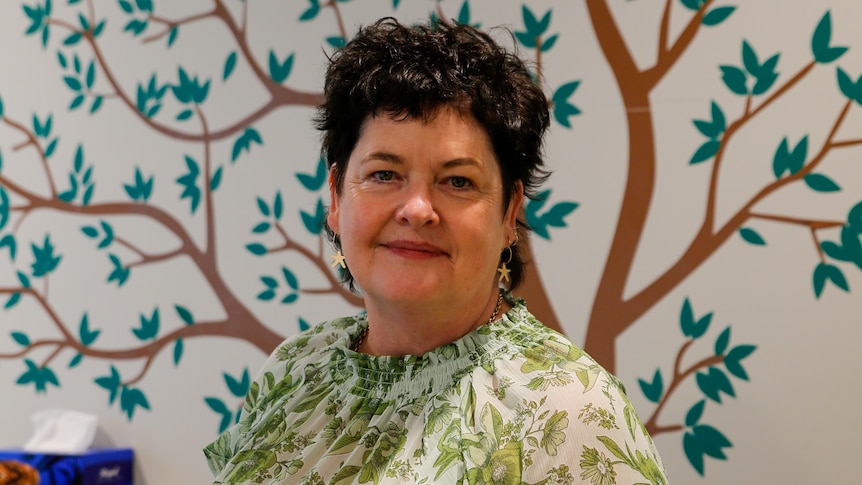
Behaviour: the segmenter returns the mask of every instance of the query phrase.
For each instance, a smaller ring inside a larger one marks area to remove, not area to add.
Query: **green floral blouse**
[[[481,327],[457,341],[420,356],[376,357],[350,351],[350,344],[367,324],[364,314],[323,323],[282,343],[272,354],[246,396],[241,420],[204,450],[218,484],[298,484],[307,485],[367,483],[454,484],[664,484],[668,483],[657,450],[624,393],[621,383],[565,337],[543,326],[527,309],[522,299],[512,299],[514,307],[499,320]]]

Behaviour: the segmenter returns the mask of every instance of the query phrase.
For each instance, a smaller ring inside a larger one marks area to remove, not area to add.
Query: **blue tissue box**
[[[102,450],[90,450],[80,455],[61,455],[8,450],[0,450],[0,461],[7,460],[12,460],[28,464],[39,472],[41,481],[39,485],[133,485],[133,451],[129,449],[106,449]]]

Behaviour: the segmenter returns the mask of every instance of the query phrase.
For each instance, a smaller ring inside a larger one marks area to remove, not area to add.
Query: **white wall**
[[[97,445],[132,446],[138,455],[139,484],[204,483],[210,476],[199,448],[216,437],[220,418],[203,400],[213,396],[235,410],[241,401],[227,388],[223,374],[254,373],[266,355],[251,342],[267,332],[282,337],[298,332],[300,318],[310,323],[357,310],[340,295],[301,293],[296,303],[280,304],[287,285],[281,280],[278,300],[260,301],[263,274],[280,278],[282,266],[295,273],[303,290],[328,287],[327,274],[296,250],[253,256],[244,246],[257,240],[273,249],[282,241],[272,232],[257,236],[250,231],[262,218],[256,199],[271,203],[279,190],[284,200],[283,225],[299,245],[318,255],[319,239],[305,229],[299,211],[312,212],[322,192],[307,191],[294,174],[314,172],[318,162],[318,135],[309,127],[310,106],[281,106],[251,123],[264,141],[231,163],[231,150],[242,129],[212,143],[212,167],[223,166],[223,179],[214,194],[215,266],[201,266],[185,255],[133,267],[124,286],[106,282],[112,269],[109,252],[126,264],[179,248],[181,239],[151,216],[137,215],[122,185],[133,182],[136,166],[155,183],[148,205],[159,208],[201,248],[206,244],[206,207],[192,215],[176,179],[187,172],[184,156],[205,160],[204,142],[179,139],[173,132],[201,133],[200,119],[175,120],[182,108],[169,90],[152,125],[111,95],[118,85],[129,96],[155,72],[160,83],[178,83],[177,67],[212,83],[202,110],[212,131],[231,127],[264,104],[269,95],[241,57],[228,81],[221,80],[226,57],[239,49],[222,22],[211,18],[181,26],[174,45],[142,39],[160,31],[155,22],[138,38],[122,31],[129,19],[116,2],[82,1],[75,5],[54,1],[52,21],[78,24],[78,12],[108,21],[97,43],[104,57],[92,92],[108,95],[96,115],[87,113],[93,98],[74,111],[67,109],[74,96],[64,81],[58,51],[71,63],[76,53],[86,68],[95,52],[85,43],[63,47],[68,30],[52,24],[46,49],[36,35],[24,35],[31,23],[18,2],[0,4],[0,93],[4,117],[0,124],[1,181],[15,209],[0,236],[13,235],[18,244],[15,261],[0,247],[0,306],[20,287],[17,271],[26,274],[44,303],[28,293],[0,316],[0,448],[21,445],[31,432],[28,416],[35,410],[60,407],[98,414],[101,424]],[[697,317],[713,312],[711,329],[688,349],[681,364],[684,369],[715,353],[712,346],[722,330],[731,326],[731,345],[756,344],[757,348],[743,363],[751,381],[730,377],[736,397],[721,394],[721,405],[709,399],[701,422],[721,431],[733,444],[725,461],[706,457],[704,477],[691,467],[682,446],[683,430],[655,435],[672,483],[851,483],[855,477],[854,452],[862,421],[852,410],[862,401],[853,352],[861,336],[860,271],[854,263],[829,261],[844,271],[849,293],[830,283],[817,299],[811,278],[820,256],[805,221],[842,222],[862,196],[861,145],[830,149],[816,171],[840,184],[839,192],[817,193],[796,181],[755,205],[754,212],[794,219],[797,224],[750,218],[744,225],[764,237],[766,246],[749,245],[737,234],[722,244],[616,339],[616,370],[645,422],[656,409],[637,384],[660,368],[667,390],[684,337],[679,324],[682,303],[689,298]],[[811,61],[811,35],[825,11],[831,11],[834,44],[851,47],[837,62],[818,66],[739,131],[726,147],[717,181],[717,225],[721,225],[772,180],[773,154],[784,136],[794,143],[808,134],[808,164],[823,145],[845,102],[835,78],[839,66],[855,81],[862,73],[862,41],[856,25],[862,6],[849,0],[732,2],[716,0],[709,9],[736,4],[737,10],[717,27],[701,28],[681,58],[650,95],[656,143],[656,184],[647,221],[625,289],[626,298],[636,294],[669,269],[691,243],[704,216],[707,190],[714,160],[689,166],[690,155],[705,140],[691,120],[708,118],[712,100],[721,106],[729,123],[743,115],[746,100],[724,87],[718,65],[740,65],[743,38],[755,48],[760,61],[780,52],[776,85],[752,104],[758,106]],[[555,313],[574,340],[584,342],[592,305],[617,225],[629,162],[626,113],[608,60],[595,39],[586,2],[526,0],[525,4],[539,17],[552,8],[549,34],[559,33],[556,45],[541,57],[548,93],[569,81],[582,81],[570,101],[582,111],[569,128],[554,123],[548,145],[550,205],[569,200],[580,204],[547,239],[534,238],[535,257]],[[265,72],[271,48],[281,61],[294,52],[294,67],[284,86],[303,92],[319,93],[326,37],[339,34],[337,19],[330,8],[308,22],[297,21],[310,2],[225,2],[236,20],[247,6],[248,49]],[[40,155],[11,121],[31,129],[34,113],[42,122],[51,114],[58,146],[46,165],[59,192],[66,190],[76,148],[81,144],[97,185],[88,210],[53,202]],[[663,2],[608,2],[639,67],[654,64]],[[348,31],[385,14],[415,20],[425,16],[435,3],[405,0],[393,11],[393,2],[357,0],[337,4]],[[521,2],[470,1],[471,22],[524,30]],[[130,420],[94,380],[109,375],[113,365],[128,385],[145,393],[150,409],[136,408]],[[669,396],[658,421],[661,426],[683,423],[690,407],[705,397],[692,374]],[[85,312],[92,328],[102,330],[79,365],[68,368],[77,351],[53,343],[67,332],[77,338]],[[159,18],[180,19],[212,9],[212,0],[155,3]],[[47,235],[62,259],[47,277],[34,277],[32,243],[41,248]],[[60,384],[38,394],[34,385],[15,384],[27,369],[26,360],[53,370]],[[862,140],[862,106],[853,103],[835,140]],[[161,350],[131,332],[159,307]],[[185,335],[179,365],[174,364],[175,331],[189,332],[174,305],[191,310],[199,335]],[[82,226],[98,226],[108,221],[118,238],[105,250],[81,232]],[[681,33],[693,12],[672,1],[671,40]],[[250,319],[221,328],[212,323],[233,315],[239,305],[250,310]],[[839,226],[815,231],[819,241],[840,241]],[[457,16],[464,2],[445,0],[439,4],[448,16]],[[24,192],[46,208],[28,211]],[[218,277],[226,283],[228,297],[214,290]],[[30,345],[17,344],[11,333],[26,334]],[[104,67],[109,67],[117,85],[109,84]],[[100,207],[115,214],[88,214]]]

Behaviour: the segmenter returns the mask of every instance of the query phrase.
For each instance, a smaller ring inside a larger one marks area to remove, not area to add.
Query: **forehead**
[[[442,155],[450,152],[454,156],[470,156],[496,159],[492,144],[486,128],[468,112],[459,111],[451,107],[445,106],[421,116],[412,116],[406,113],[379,112],[368,116],[361,125],[358,139],[352,155],[365,156],[361,152],[373,150],[417,151],[421,154],[432,155]]]

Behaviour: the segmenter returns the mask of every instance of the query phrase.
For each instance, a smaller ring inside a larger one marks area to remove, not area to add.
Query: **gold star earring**
[[[517,228],[515,228],[515,240],[504,249],[508,251],[508,256],[506,260],[499,266],[497,271],[500,273],[499,278],[499,282],[509,282],[511,270],[508,268],[507,264],[510,263],[513,257],[513,247],[517,245],[519,239],[518,236]]]
[[[346,259],[342,253],[341,249],[338,249],[336,254],[329,256],[334,260],[331,266],[334,268],[335,267],[340,265],[342,269],[346,269]]]

